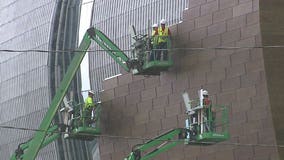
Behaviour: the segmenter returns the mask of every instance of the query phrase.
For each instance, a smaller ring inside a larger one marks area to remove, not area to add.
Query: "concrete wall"
[[[229,123],[231,138],[227,142],[205,147],[180,145],[160,155],[153,159],[189,160],[279,160],[278,149],[272,146],[276,144],[276,138],[272,119],[271,108],[267,83],[265,63],[262,49],[253,47],[262,45],[260,22],[259,0],[189,0],[189,9],[184,12],[184,22],[170,27],[173,34],[175,48],[186,48],[195,47],[208,48],[203,50],[183,50],[175,51],[174,56],[175,65],[171,70],[160,75],[147,77],[124,74],[104,81],[104,90],[101,95],[103,103],[102,122],[104,134],[120,136],[152,138],[170,129],[184,126],[184,106],[181,94],[187,90],[193,98],[197,98],[197,90],[204,88],[208,90],[214,103],[229,106]],[[130,139],[115,137],[104,137],[99,140],[101,160],[120,160],[127,156],[131,151],[132,146],[143,143],[143,140],[138,138]],[[211,49],[219,46],[228,47],[241,47],[238,49]]]

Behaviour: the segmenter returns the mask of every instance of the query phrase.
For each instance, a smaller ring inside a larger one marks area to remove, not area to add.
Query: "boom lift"
[[[172,57],[169,55],[167,60],[160,59],[156,59],[156,55],[152,56],[155,58],[153,60],[149,59],[151,54],[155,54],[159,51],[154,52],[151,47],[151,37],[147,36],[148,35],[137,34],[134,26],[131,26],[131,37],[132,41],[131,48],[131,53],[133,58],[130,58],[102,32],[94,27],[94,32],[95,32],[93,40],[111,56],[125,71],[130,72],[136,75],[159,75],[161,71],[165,71],[173,65]],[[171,46],[170,39],[167,39],[167,50],[158,50],[164,54],[170,50]]]
[[[58,138],[59,138],[62,132],[67,132],[64,136],[66,138],[73,138],[86,140],[90,140],[94,139],[94,135],[100,134],[99,122],[100,106],[98,103],[94,117],[96,122],[96,126],[90,126],[85,123],[87,117],[82,117],[82,104],[78,105],[69,104],[65,99],[65,108],[59,110],[64,113],[66,118],[65,125],[61,126],[52,124],[52,121],[63,100],[72,80],[76,73],[90,45],[92,40],[94,41],[102,48],[124,69],[128,72],[132,72],[133,74],[148,75],[156,75],[163,71],[168,69],[172,64],[171,57],[167,61],[157,60],[155,59],[151,61],[146,57],[151,53],[151,48],[148,44],[151,38],[144,35],[136,35],[136,31],[133,36],[134,42],[132,49],[132,53],[135,58],[130,58],[121,50],[104,34],[99,30],[93,27],[88,29],[83,38],[65,74],[62,81],[53,98],[47,112],[42,121],[38,130],[33,137],[33,138],[26,142],[20,144],[10,159],[13,160],[31,160],[35,159],[40,149],[44,147]]]
[[[161,153],[166,151],[170,149],[178,144],[195,145],[212,145],[219,142],[225,141],[229,139],[228,124],[228,112],[226,106],[213,106],[212,104],[206,105],[204,103],[205,99],[203,95],[204,90],[202,88],[199,92],[199,100],[195,101],[191,101],[186,91],[183,95],[184,102],[186,107],[186,111],[187,117],[185,121],[185,128],[180,128],[171,130],[141,145],[134,146],[132,151],[125,160],[148,160]],[[191,106],[194,105],[194,107]]]

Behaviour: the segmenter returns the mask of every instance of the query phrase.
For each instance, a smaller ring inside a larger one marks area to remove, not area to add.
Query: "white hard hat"
[[[166,24],[166,20],[164,19],[163,19],[159,22],[162,24]]]
[[[94,95],[94,91],[90,90],[89,92],[88,90],[88,93]]]
[[[203,90],[202,93],[204,95],[208,95],[208,91],[207,90]]]
[[[158,27],[158,23],[157,25],[156,23],[152,25],[153,29],[155,27]]]

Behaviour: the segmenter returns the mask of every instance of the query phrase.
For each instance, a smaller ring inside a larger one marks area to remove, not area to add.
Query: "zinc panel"
[[[23,52],[1,52],[0,59],[0,124],[15,127],[36,129],[45,113],[50,101],[49,76],[48,78],[49,70],[47,62],[49,57],[47,53]],[[55,7],[56,2],[51,0],[17,0],[13,1],[9,0],[1,0],[0,7],[0,49],[20,50],[27,49],[42,49],[47,50],[49,41],[49,31],[51,27],[52,14]],[[20,143],[27,141],[32,136],[34,132],[25,130],[15,129],[1,129],[0,144],[0,159],[8,159]],[[49,148],[53,148],[51,150],[55,151],[55,147],[53,143]],[[53,159],[57,159],[55,156],[47,155]],[[41,153],[38,158],[41,158]]]

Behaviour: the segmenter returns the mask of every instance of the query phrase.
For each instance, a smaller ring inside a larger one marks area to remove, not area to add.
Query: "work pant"
[[[158,50],[157,54],[155,55],[157,55],[156,59],[159,60],[168,60],[168,55],[167,46],[167,42],[160,42],[158,45],[158,49],[161,49],[159,50]]]
[[[157,52],[157,48],[158,48],[157,44],[153,44],[152,47],[152,49],[150,55],[149,61],[157,60],[156,59],[158,50]]]
[[[83,125],[84,126],[89,126],[92,122],[92,109],[85,109],[84,108],[82,117]]]
[[[209,131],[214,131],[215,129],[215,123],[216,113],[212,111],[212,109],[213,108],[210,107],[206,108],[206,111],[205,109],[206,113],[207,122],[206,124],[208,128]]]

